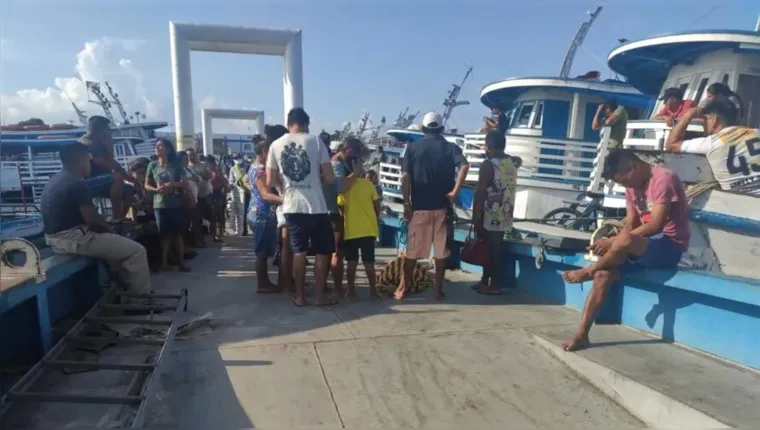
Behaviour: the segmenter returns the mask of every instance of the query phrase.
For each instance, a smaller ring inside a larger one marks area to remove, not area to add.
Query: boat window
[[[530,127],[539,129],[542,127],[542,123],[543,111],[544,106],[543,102],[538,102],[537,105],[536,111],[532,122],[532,126]]]
[[[706,77],[702,79],[701,80],[694,95],[694,100],[693,100],[695,105],[698,105],[702,98],[706,90],[709,79],[709,77]]]
[[[533,110],[534,103],[532,102],[522,105],[516,118],[516,127],[528,127],[530,123],[531,114]]]
[[[721,83],[724,85],[728,86],[729,82],[730,76],[727,72],[725,75],[724,73]]]
[[[114,145],[114,152],[116,156],[123,156],[125,155],[125,151],[124,144],[122,143],[118,143]]]
[[[736,93],[742,102],[742,109],[741,113],[740,124],[751,127],[760,127],[760,76],[744,74],[739,74]]]
[[[687,89],[688,89],[689,83],[687,83],[689,82],[681,84],[678,88],[682,91],[683,94],[685,94]]]

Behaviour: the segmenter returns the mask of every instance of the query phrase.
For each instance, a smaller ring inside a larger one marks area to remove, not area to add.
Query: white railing
[[[599,143],[586,141],[526,136],[508,135],[505,152],[511,156],[516,156],[522,158],[522,165],[518,172],[518,178],[536,181],[551,179],[552,187],[569,187],[575,189],[579,183],[583,184],[588,183],[594,167],[584,166],[583,163],[591,163],[594,159],[592,155],[597,153]],[[485,134],[467,134],[465,138],[464,154],[470,164],[470,169],[467,177],[468,181],[477,181],[480,166],[484,159]]]
[[[56,158],[40,159],[36,158],[32,161],[4,161],[0,162],[3,169],[17,169],[20,175],[21,181],[24,185],[43,185],[48,181],[50,177],[62,170],[62,164],[60,160]],[[127,170],[130,162],[141,157],[132,155],[130,156],[115,156],[116,160]]]

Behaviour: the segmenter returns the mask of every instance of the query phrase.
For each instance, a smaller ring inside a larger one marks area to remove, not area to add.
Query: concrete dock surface
[[[566,353],[557,346],[576,329],[580,313],[565,307],[543,303],[520,291],[495,296],[478,295],[468,288],[478,277],[461,271],[447,272],[447,301],[436,302],[430,290],[401,302],[390,299],[370,300],[365,277],[359,276],[358,300],[329,307],[295,308],[287,295],[256,295],[250,238],[227,238],[221,247],[203,249],[191,263],[193,273],[163,273],[154,277],[154,291],[166,292],[189,288],[189,311],[180,317],[183,322],[203,315],[207,324],[180,336],[163,366],[148,408],[147,428],[272,428],[407,427],[448,428],[505,427],[545,428],[726,427],[758,427],[760,421],[760,374],[619,326],[596,326],[592,332],[592,348],[578,353]],[[4,418],[5,423],[31,428],[117,426],[130,416],[117,406],[53,404],[44,406],[22,405]],[[119,371],[101,371],[58,378],[59,390],[120,391],[129,378]],[[138,361],[143,350],[134,347],[102,353]],[[395,249],[377,250],[381,260],[395,256]],[[311,272],[306,281],[313,285]]]

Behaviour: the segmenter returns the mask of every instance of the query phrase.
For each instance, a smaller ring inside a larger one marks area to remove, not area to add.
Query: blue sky
[[[607,1],[603,2],[550,0],[512,1],[305,1],[299,2],[163,0],[63,1],[5,0],[0,20],[0,91],[3,95],[3,122],[33,111],[60,121],[75,117],[54,89],[66,78],[76,77],[80,69],[95,70],[96,77],[117,83],[130,112],[139,109],[157,119],[173,122],[168,32],[168,21],[299,29],[303,30],[305,106],[316,128],[336,129],[345,121],[356,121],[365,109],[377,120],[384,115],[391,121],[406,105],[424,111],[441,109],[441,103],[452,83],[460,81],[468,64],[475,68],[463,90],[461,99],[472,101],[472,106],[457,109],[450,124],[466,131],[477,128],[486,111],[477,98],[483,85],[508,77],[557,75],[570,41],[589,10],[598,4],[605,7],[576,58],[573,74],[599,69],[606,78],[609,74],[603,62],[620,37],[632,40],[670,32],[703,29],[753,29],[759,11],[756,0],[701,1]],[[192,56],[193,98],[196,106],[265,109],[269,121],[282,121],[281,58],[195,52]],[[229,122],[215,127],[215,131],[241,131],[240,123]],[[90,52],[78,59],[88,41],[111,41],[90,46]],[[75,101],[82,102],[82,94],[74,94]]]

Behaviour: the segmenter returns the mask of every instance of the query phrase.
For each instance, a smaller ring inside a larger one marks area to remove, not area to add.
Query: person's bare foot
[[[400,284],[402,285],[399,285],[394,293],[394,299],[398,300],[402,300],[405,298],[407,290],[405,284]]]
[[[593,278],[593,274],[589,268],[582,268],[580,269],[563,272],[562,276],[565,281],[569,283],[580,283],[592,280]]]
[[[297,307],[303,307],[307,305],[306,301],[304,297],[295,297],[292,299],[292,303]]]
[[[564,350],[569,352],[576,351],[586,348],[590,345],[590,341],[587,334],[580,334],[575,336],[571,339],[562,343],[562,347]]]

